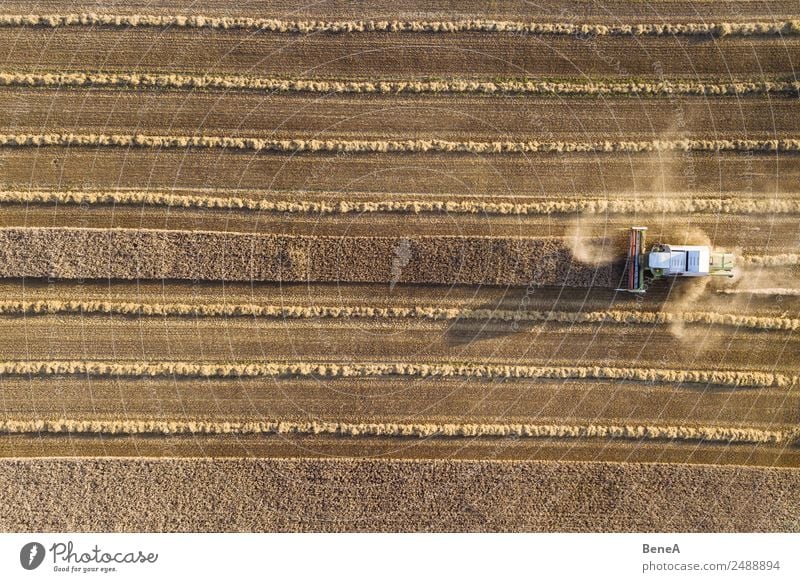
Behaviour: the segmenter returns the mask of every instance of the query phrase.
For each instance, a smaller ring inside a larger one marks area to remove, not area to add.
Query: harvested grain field
[[[9,531],[799,531],[800,522],[800,156],[800,25],[795,5],[784,0],[674,0],[586,2],[390,2],[234,3],[219,0],[97,3],[49,1],[2,3],[0,20],[0,221],[0,528]],[[736,256],[736,277],[656,281],[643,297],[615,290],[624,283],[628,228],[640,225],[653,241],[711,246]]]

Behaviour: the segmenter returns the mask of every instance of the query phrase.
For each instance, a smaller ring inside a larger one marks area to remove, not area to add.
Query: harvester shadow
[[[512,334],[529,332],[538,322],[524,320],[524,313],[532,309],[529,304],[533,295],[531,291],[525,288],[515,288],[509,288],[499,297],[474,305],[467,306],[470,311],[477,312],[491,313],[490,317],[476,318],[462,316],[452,321],[448,327],[445,336],[449,346],[465,346],[475,342],[496,339],[508,336]],[[543,288],[536,288],[535,293],[538,305],[541,301],[538,296],[543,292]],[[505,319],[510,314],[513,319]]]
[[[579,313],[607,310],[621,310],[636,311],[640,310],[657,311],[668,301],[672,290],[672,285],[660,283],[645,295],[635,295],[609,288],[592,287],[580,288],[555,287],[525,288],[509,288],[502,297],[467,307],[473,312],[480,311],[490,315],[478,318],[465,316],[454,319],[449,325],[445,334],[447,344],[453,347],[469,345],[475,342],[496,340],[516,334],[530,333],[536,326],[576,325],[570,322],[546,321],[537,317],[530,317],[532,313],[547,314],[558,312]]]
[[[537,324],[533,322],[487,320],[481,321],[459,319],[454,321],[449,327],[446,333],[446,340],[449,346],[465,346],[480,341],[484,341],[502,338],[515,334],[528,332]]]

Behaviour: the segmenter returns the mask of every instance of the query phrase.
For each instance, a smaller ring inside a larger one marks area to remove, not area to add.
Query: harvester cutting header
[[[672,277],[733,276],[734,254],[713,251],[707,246],[672,245],[659,243],[654,245],[649,252],[645,251],[646,227],[632,227],[630,233],[625,280],[627,286],[617,290],[644,294],[649,283],[660,278]]]

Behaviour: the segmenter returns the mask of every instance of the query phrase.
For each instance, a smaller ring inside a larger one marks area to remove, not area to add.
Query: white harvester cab
[[[625,280],[626,286],[617,290],[643,293],[648,283],[659,278],[670,277],[733,276],[734,255],[729,253],[715,252],[708,246],[690,245],[672,245],[659,243],[654,245],[649,252],[645,251],[645,239],[646,227],[632,227],[630,232]]]
[[[687,276],[692,277],[709,275],[711,250],[706,246],[686,246],[658,245],[648,254],[648,269],[653,270],[659,270],[663,276]]]

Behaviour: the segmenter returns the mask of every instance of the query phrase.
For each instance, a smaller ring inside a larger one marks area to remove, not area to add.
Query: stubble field
[[[800,27],[791,2],[629,1],[604,3],[604,9],[579,2],[493,3],[489,13],[478,3],[372,2],[363,14],[338,1],[303,7],[289,1],[260,5],[174,1],[81,6],[73,2],[3,3],[0,27],[0,203],[0,527],[7,530],[583,530],[796,531],[800,525],[800,225],[800,129],[798,119]],[[712,245],[738,255],[734,280],[658,283],[642,298],[615,291],[623,272],[627,227],[646,225],[651,241]]]

